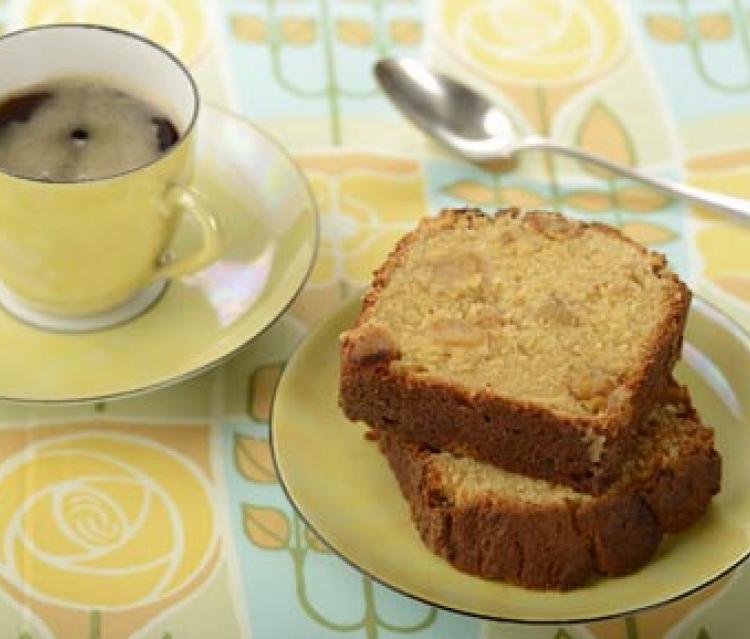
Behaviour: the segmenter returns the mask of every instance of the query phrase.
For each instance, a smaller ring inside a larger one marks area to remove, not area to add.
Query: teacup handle
[[[169,187],[165,197],[168,206],[179,208],[182,213],[190,213],[198,223],[202,234],[202,245],[196,252],[176,259],[158,267],[152,277],[152,281],[156,281],[174,278],[194,272],[213,262],[219,255],[223,245],[223,238],[219,221],[207,206],[202,196],[190,187],[176,184]]]

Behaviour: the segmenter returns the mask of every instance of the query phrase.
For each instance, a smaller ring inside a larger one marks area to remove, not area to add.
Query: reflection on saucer
[[[276,244],[268,243],[261,254],[251,262],[243,262],[227,260],[221,260],[195,274],[181,279],[188,286],[200,289],[206,300],[215,311],[219,324],[223,328],[232,324],[246,313],[258,297],[265,289],[271,270]]]
[[[33,402],[81,402],[119,397],[179,382],[225,360],[257,336],[279,317],[304,284],[314,259],[318,235],[316,206],[306,180],[285,151],[246,120],[206,103],[199,117],[194,184],[211,206],[226,233],[224,251],[218,260],[200,272],[171,280],[167,293],[136,320],[112,325],[106,330],[87,330],[84,335],[37,329],[3,310],[0,298],[0,399]],[[185,225],[172,246],[177,254],[189,250],[200,242],[194,225]]]

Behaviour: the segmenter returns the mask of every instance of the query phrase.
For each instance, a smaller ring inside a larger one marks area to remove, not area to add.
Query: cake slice
[[[389,431],[377,432],[380,447],[388,460],[411,509],[412,517],[425,544],[460,570],[488,578],[497,578],[530,588],[563,590],[583,586],[596,573],[611,576],[623,575],[638,569],[652,557],[665,533],[677,533],[694,523],[704,512],[720,485],[721,461],[713,446],[713,431],[701,424],[683,389],[674,388],[673,397],[653,410],[647,420],[652,428],[642,431],[635,441],[635,456],[625,464],[622,476],[604,494],[595,497],[542,480],[527,478],[469,458],[438,452],[404,440]]]
[[[416,230],[403,238],[376,275],[354,328],[342,335],[340,403],[347,417],[431,447],[478,459],[515,472],[560,483],[591,494],[602,493],[616,478],[638,426],[662,392],[680,352],[691,292],[667,267],[663,256],[649,252],[611,227],[568,220],[558,214],[526,213],[511,208],[491,216],[472,210],[447,210],[436,218],[422,220]]]

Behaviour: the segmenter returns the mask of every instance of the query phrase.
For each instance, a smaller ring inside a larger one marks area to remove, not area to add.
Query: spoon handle
[[[538,137],[531,137],[523,141],[515,150],[536,150],[552,152],[593,163],[623,176],[645,183],[654,188],[676,197],[684,199],[700,206],[718,211],[726,214],[739,222],[750,223],[750,201],[709,191],[670,180],[653,176],[636,169],[632,169],[613,162],[603,157],[547,139]]]

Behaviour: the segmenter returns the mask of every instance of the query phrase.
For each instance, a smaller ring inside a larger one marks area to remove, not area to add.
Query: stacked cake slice
[[[373,427],[411,509],[418,530],[427,545],[462,570],[535,588],[564,589],[584,585],[594,573],[617,576],[637,569],[653,555],[664,533],[678,532],[699,518],[720,486],[720,459],[713,446],[713,432],[699,421],[686,391],[672,380],[690,300],[689,290],[666,266],[665,261],[607,226],[572,221],[555,214],[502,211],[491,217],[475,211],[451,210],[424,222],[400,242],[376,275],[356,325],[342,337],[341,405],[348,417]]]

